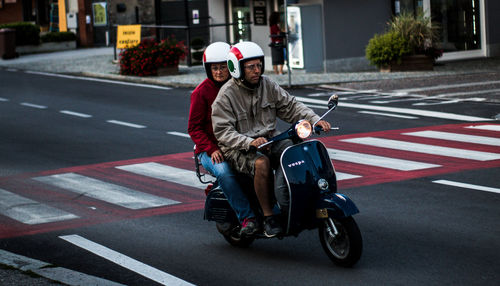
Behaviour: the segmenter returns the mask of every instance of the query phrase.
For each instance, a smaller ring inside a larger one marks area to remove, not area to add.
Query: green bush
[[[408,55],[423,54],[436,59],[442,55],[442,50],[436,46],[439,37],[437,25],[432,25],[430,18],[423,16],[422,12],[414,16],[413,14],[403,13],[395,17],[388,23],[388,32],[381,35],[375,35],[369,42],[366,48],[366,57],[371,63],[379,68],[388,65],[392,63],[396,63],[400,64],[404,55]]]
[[[402,37],[399,33],[395,32],[390,32],[383,34],[379,35],[375,35],[369,42],[366,48],[366,57],[371,63],[379,68],[393,62],[401,63],[402,57],[407,54],[411,54],[411,49],[406,39]]]
[[[75,41],[76,39],[76,35],[72,32],[50,32],[40,37],[41,41],[45,43],[48,42],[58,42],[71,41]]]
[[[40,26],[36,25],[26,22],[18,22],[5,24],[0,25],[0,29],[7,28],[16,30],[16,46],[29,45],[40,45]]]
[[[403,13],[398,16],[388,23],[389,31],[393,31],[399,33],[402,37],[406,39],[414,54],[420,54],[425,53],[425,51],[433,46],[438,40],[438,27],[434,24],[431,23],[431,19],[429,17],[425,17],[422,13],[418,13],[415,17],[413,14]]]

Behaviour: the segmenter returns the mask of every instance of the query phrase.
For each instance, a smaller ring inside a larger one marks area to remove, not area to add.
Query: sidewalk
[[[202,67],[198,66],[189,67],[185,66],[179,66],[179,75],[155,77],[145,77],[123,76],[119,75],[119,65],[113,63],[113,48],[102,48],[80,49],[60,52],[41,54],[25,55],[15,59],[7,60],[0,60],[0,67],[43,72],[60,73],[119,80],[176,87],[195,87],[205,79],[206,75]],[[301,70],[292,70],[291,82],[292,86],[303,86],[365,81],[391,79],[433,77],[437,76],[492,72],[500,72],[500,58],[484,58],[480,59],[441,63],[435,67],[435,71],[381,73],[377,71],[355,72],[320,73],[306,73]],[[286,88],[289,83],[289,75],[276,75],[266,70],[266,74]]]

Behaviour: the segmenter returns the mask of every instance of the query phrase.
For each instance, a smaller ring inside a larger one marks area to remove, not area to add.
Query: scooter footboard
[[[331,211],[330,213],[336,218],[348,217],[353,215],[359,213],[359,210],[354,203],[350,198],[343,194],[337,193],[332,194],[328,194],[319,200],[317,208],[320,209],[327,209]]]

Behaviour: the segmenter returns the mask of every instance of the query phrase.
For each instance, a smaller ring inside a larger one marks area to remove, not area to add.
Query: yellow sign
[[[139,44],[141,40],[141,25],[119,25],[117,31],[117,48],[121,49],[133,47]]]

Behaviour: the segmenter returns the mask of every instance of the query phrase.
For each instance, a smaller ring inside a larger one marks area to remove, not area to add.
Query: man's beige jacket
[[[288,123],[293,123],[301,119],[306,119],[312,124],[320,118],[312,110],[297,100],[276,83],[263,75],[261,81],[257,88],[251,89],[242,84],[239,80],[231,79],[221,88],[215,100],[212,105],[212,124],[214,133],[219,143],[219,146],[224,153],[231,149],[236,150],[248,150],[252,141],[256,138],[261,137],[269,138],[280,133],[276,129],[277,121],[277,117]]]

